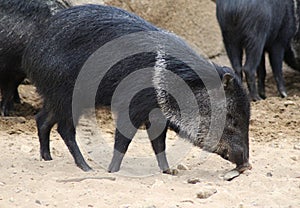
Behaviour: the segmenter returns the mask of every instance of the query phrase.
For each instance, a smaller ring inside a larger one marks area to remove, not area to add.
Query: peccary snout
[[[226,160],[227,160],[237,165],[235,169],[239,171],[240,173],[246,170],[247,169],[251,169],[251,165],[249,162],[249,148],[247,144],[238,143],[234,144],[226,145],[222,145],[214,152],[216,153]],[[234,138],[234,137],[230,139],[233,140],[239,140],[241,141],[243,139]]]

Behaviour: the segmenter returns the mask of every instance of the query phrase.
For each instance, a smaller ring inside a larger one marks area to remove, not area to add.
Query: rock
[[[188,167],[186,165],[182,164],[178,164],[177,169],[180,170],[188,170]]]
[[[21,147],[21,151],[25,153],[30,153],[33,149],[33,148],[26,145],[22,145]]]
[[[295,161],[298,161],[298,157],[296,156],[291,156],[290,158]]]
[[[236,170],[232,170],[228,172],[224,175],[223,179],[227,181],[230,181],[235,178],[239,176],[240,175],[239,171]]]
[[[129,204],[123,204],[125,205],[121,205],[120,208],[130,208],[132,206]]]
[[[285,101],[284,103],[285,107],[289,106],[290,105],[295,105],[295,102],[291,101]]]
[[[300,144],[295,144],[294,147],[294,149],[299,150],[300,150]]]
[[[39,204],[40,206],[41,204],[40,200],[35,200],[35,203]]]
[[[270,172],[269,172],[265,175],[268,177],[272,177],[274,175]]]
[[[5,182],[1,182],[0,180],[0,186],[5,186],[7,184]]]
[[[152,205],[148,206],[143,207],[145,208],[156,208],[156,206],[155,205]]]
[[[200,179],[198,178],[190,178],[192,179],[188,179],[187,182],[190,184],[195,184],[200,182]]]
[[[206,189],[202,190],[197,193],[197,198],[203,199],[207,199],[208,198],[218,192],[217,191],[217,190],[213,188],[209,189]]]

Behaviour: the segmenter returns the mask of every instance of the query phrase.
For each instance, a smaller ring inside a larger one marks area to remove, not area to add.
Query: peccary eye
[[[233,122],[233,126],[236,127],[238,126],[238,124],[237,120],[234,119]]]

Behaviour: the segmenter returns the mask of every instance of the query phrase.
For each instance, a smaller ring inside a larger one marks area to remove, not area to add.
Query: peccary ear
[[[229,88],[230,88],[231,85],[232,87],[234,77],[233,76],[233,75],[229,73],[225,73],[222,78],[222,82],[225,90]]]

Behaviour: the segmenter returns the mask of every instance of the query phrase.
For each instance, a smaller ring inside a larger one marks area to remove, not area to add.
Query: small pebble
[[[300,150],[300,144],[295,144],[294,147],[294,149],[299,150]]]
[[[180,170],[188,170],[188,167],[186,165],[182,164],[178,164],[177,169]]]
[[[244,208],[244,205],[243,204],[239,204],[238,208]]]
[[[272,177],[274,175],[270,172],[269,171],[266,175],[268,176],[266,177]]]
[[[25,153],[30,153],[33,149],[33,148],[26,145],[22,145],[21,147],[21,151]]]
[[[217,191],[216,189],[207,189],[205,190],[199,191],[197,194],[197,198],[203,199],[207,199],[208,198],[214,194],[218,192]]]
[[[39,200],[35,200],[35,204],[36,203],[40,205],[41,205],[41,202]]]
[[[291,101],[288,101],[284,102],[284,104],[286,107],[290,105],[295,105],[295,102]]]
[[[188,179],[187,182],[190,184],[195,184],[200,182],[200,179],[198,178],[190,178],[192,179]]]
[[[120,208],[130,208],[132,206],[128,204],[123,204],[125,205],[121,205]]]
[[[298,161],[298,157],[296,156],[291,156],[291,159],[295,161]]]

